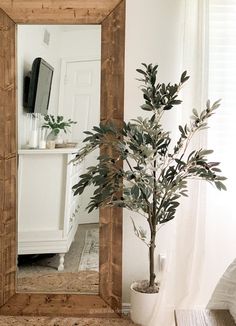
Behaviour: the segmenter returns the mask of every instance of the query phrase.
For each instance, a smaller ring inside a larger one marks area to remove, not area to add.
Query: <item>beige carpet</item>
[[[98,293],[99,279],[99,273],[95,271],[82,271],[74,273],[70,272],[64,273],[55,273],[39,275],[35,275],[24,277],[18,278],[17,283],[17,288],[19,292],[52,292],[56,293],[61,292],[91,293],[95,294]]]
[[[119,318],[114,319],[92,318],[60,318],[38,317],[22,317],[0,316],[0,326],[121,326],[131,326],[136,325],[127,319]]]

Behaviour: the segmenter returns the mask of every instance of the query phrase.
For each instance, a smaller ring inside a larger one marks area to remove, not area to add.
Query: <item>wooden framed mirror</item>
[[[17,193],[16,189],[17,181],[16,100],[16,36],[17,24],[100,24],[102,28],[101,85],[101,122],[111,118],[118,124],[123,121],[124,89],[124,52],[125,18],[125,0],[66,0],[2,0],[0,6],[0,307],[0,313],[10,315],[38,315],[84,316],[88,315],[99,316],[110,316],[121,312],[122,262],[122,211],[116,208],[110,209],[104,209],[100,210],[100,216],[99,295],[57,294],[51,294],[16,293],[16,285],[17,222],[16,218],[17,204]]]

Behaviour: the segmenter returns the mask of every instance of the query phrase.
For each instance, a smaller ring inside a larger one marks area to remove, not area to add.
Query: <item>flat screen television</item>
[[[54,69],[51,65],[41,58],[36,58],[33,62],[31,71],[29,75],[25,77],[24,84],[24,92],[23,101],[24,107],[28,113],[39,113],[43,115],[47,114],[50,97],[52,81],[53,73]]]

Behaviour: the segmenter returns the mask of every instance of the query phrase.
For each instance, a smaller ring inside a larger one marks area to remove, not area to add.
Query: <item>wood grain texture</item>
[[[124,54],[125,32],[125,0],[102,22],[102,48],[101,63],[102,67],[101,82],[101,121],[109,119],[115,119],[123,121],[124,111],[123,112],[124,102]]]
[[[58,316],[67,317],[71,316],[76,317],[83,317],[87,316],[100,317],[117,317],[113,310],[98,296],[93,295],[51,294],[28,294],[18,293],[13,296],[0,310],[0,315],[13,315],[36,316]]]
[[[0,116],[0,249],[0,305],[7,303],[0,310],[0,314],[25,315],[97,316],[101,317],[114,316],[114,312],[121,312],[122,266],[122,211],[118,209],[103,210],[100,217],[101,256],[100,265],[100,296],[45,294],[29,294],[15,293],[16,247],[16,142],[16,97],[15,40],[15,23],[31,24],[49,24],[53,23],[60,24],[95,24],[102,23],[102,71],[101,90],[102,120],[112,118],[120,125],[123,121],[124,83],[124,48],[125,16],[125,0],[10,0],[1,0],[0,5]]]
[[[101,121],[113,120],[116,125],[120,125],[123,123],[124,91],[124,52],[125,30],[125,0],[102,22],[102,51],[101,98]],[[122,282],[122,210],[117,208],[102,208],[100,211],[100,257],[100,294],[103,299],[114,308],[117,313],[121,313],[122,301],[121,303],[122,290],[121,286]],[[109,286],[104,285],[109,284]]]
[[[0,98],[0,184],[0,285],[1,289],[0,294],[0,305],[3,305],[15,293],[16,261],[16,116],[15,111],[16,107],[15,102],[16,95],[15,74],[15,24],[0,8]]]
[[[51,24],[58,24],[58,19],[60,16],[60,24],[100,24],[119,3],[120,0],[70,0],[64,0],[1,0],[1,7],[13,20],[16,23]]]
[[[115,208],[102,208],[100,214],[101,216],[100,221],[101,225],[100,230],[101,235],[100,242],[100,267],[99,292],[102,298],[119,314],[121,313],[122,303],[121,299],[122,291],[121,285],[122,281],[121,257],[118,253],[122,253],[122,239],[120,235],[122,231],[122,213],[121,209]]]
[[[179,310],[175,312],[175,318],[176,326],[234,326],[236,325],[233,320],[232,316],[230,315],[229,311],[225,310]]]

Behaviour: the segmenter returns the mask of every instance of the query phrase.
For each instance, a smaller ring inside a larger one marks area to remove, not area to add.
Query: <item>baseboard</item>
[[[122,303],[122,314],[125,315],[125,316],[130,314],[131,307],[130,303]]]
[[[98,224],[99,222],[99,217],[97,216],[91,216],[89,217],[79,217],[79,224]]]

